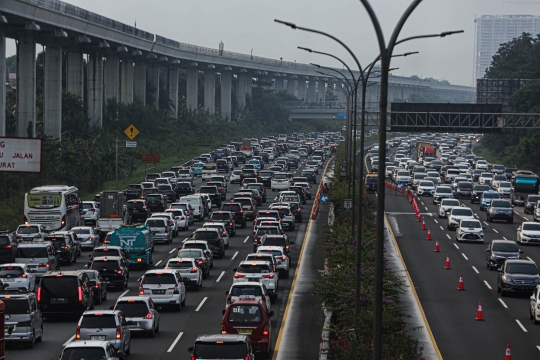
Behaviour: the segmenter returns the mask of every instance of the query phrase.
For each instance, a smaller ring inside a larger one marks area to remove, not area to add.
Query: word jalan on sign
[[[37,173],[41,173],[42,159],[42,143],[41,139],[27,138],[18,138],[0,137],[0,172],[16,172]]]

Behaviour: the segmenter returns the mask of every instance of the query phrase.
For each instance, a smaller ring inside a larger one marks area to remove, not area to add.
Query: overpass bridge
[[[341,101],[345,103],[340,84],[317,73],[319,69],[311,65],[254,56],[178,42],[122,23],[106,17],[57,0],[0,0],[0,77],[5,78],[5,42],[7,37],[18,40],[17,55],[17,136],[26,137],[29,124],[32,133],[35,137],[36,101],[36,43],[45,46],[44,93],[44,135],[59,139],[61,132],[62,86],[64,82],[62,70],[62,57],[67,52],[67,65],[66,78],[67,90],[84,99],[91,123],[98,126],[102,124],[104,101],[115,98],[124,103],[130,103],[136,98],[146,104],[146,85],[148,80],[155,88],[154,99],[159,97],[160,73],[165,75],[172,105],[170,110],[173,117],[178,117],[178,86],[180,69],[187,72],[186,102],[188,107],[194,110],[198,108],[198,72],[204,72],[204,101],[203,108],[211,113],[219,112],[224,119],[231,117],[232,100],[240,106],[244,105],[258,79],[272,79],[274,91],[286,91],[300,99],[312,102],[325,100],[327,90],[333,90]],[[459,98],[474,99],[476,89],[472,87],[457,86],[435,81],[395,76],[390,76],[391,101],[407,99],[414,95],[437,94]],[[5,88],[0,85],[0,136],[5,136]],[[216,109],[216,73],[220,73],[221,99],[221,109]],[[237,81],[236,94],[232,92],[232,81]],[[377,79],[371,96],[377,96]]]

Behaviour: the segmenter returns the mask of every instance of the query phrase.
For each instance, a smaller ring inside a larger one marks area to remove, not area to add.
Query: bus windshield
[[[62,202],[62,194],[38,193],[30,193],[27,197],[27,201],[28,207],[35,208],[48,208],[59,207]]]

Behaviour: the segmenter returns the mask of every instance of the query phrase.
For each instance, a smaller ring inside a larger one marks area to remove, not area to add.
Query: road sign
[[[126,147],[132,148],[136,148],[137,146],[137,142],[135,141],[126,141]]]
[[[346,113],[344,112],[339,112],[341,113],[337,113],[337,119],[346,119]]]
[[[0,137],[0,172],[8,172],[41,173],[42,169],[42,143],[41,139],[27,138],[22,138]]]
[[[160,154],[142,154],[142,163],[159,163],[160,161]]]
[[[132,124],[126,128],[124,132],[128,137],[131,140],[133,140],[139,133],[138,129]]]
[[[398,182],[396,185],[396,189],[399,190],[403,190],[403,184],[402,182]]]
[[[340,171],[344,171],[343,172],[347,170],[347,165],[344,161],[343,163],[341,163],[340,167]]]
[[[352,199],[344,199],[343,206],[344,210],[352,210]]]
[[[324,193],[323,192],[320,196],[320,202],[321,204],[325,204],[328,203],[328,194]]]

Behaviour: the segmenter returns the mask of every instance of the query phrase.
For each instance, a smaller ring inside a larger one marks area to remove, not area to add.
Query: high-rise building
[[[540,16],[526,15],[483,15],[475,20],[476,25],[475,44],[475,67],[474,69],[475,79],[483,78],[486,70],[491,64],[492,58],[498,50],[500,45],[520,36],[525,32],[531,34],[533,37],[540,33]]]

